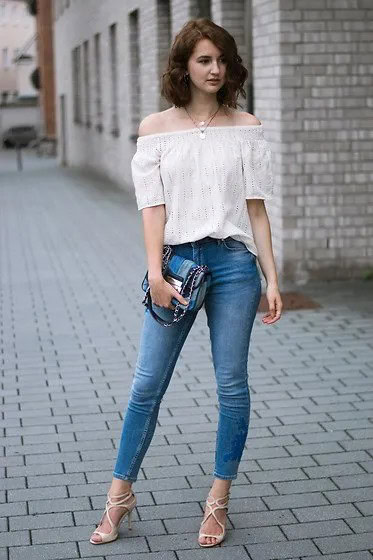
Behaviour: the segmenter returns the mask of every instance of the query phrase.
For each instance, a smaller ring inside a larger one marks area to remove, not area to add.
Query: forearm
[[[162,260],[164,241],[165,213],[165,204],[149,207],[142,209],[144,240],[147,256],[148,272],[148,281],[162,277]]]
[[[250,220],[255,244],[258,250],[258,260],[262,271],[268,285],[278,286],[278,281],[276,269],[274,260],[271,235],[271,230],[269,220],[263,203],[263,209],[258,212],[252,212],[250,215]]]

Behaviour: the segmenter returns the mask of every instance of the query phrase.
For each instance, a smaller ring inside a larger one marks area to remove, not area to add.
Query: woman
[[[263,126],[255,116],[236,110],[238,94],[246,95],[242,87],[248,73],[242,65],[234,39],[226,30],[207,19],[188,21],[175,38],[170,52],[167,71],[162,75],[162,94],[174,105],[167,110],[147,116],[140,124],[136,153],[131,161],[138,208],[142,213],[151,297],[157,311],[173,315],[172,297],[183,303],[188,303],[161,275],[163,244],[170,244],[175,253],[209,267],[212,278],[204,302],[210,334],[219,405],[219,416],[216,445],[214,480],[207,499],[198,541],[201,546],[213,546],[223,541],[230,486],[237,474],[248,431],[250,406],[247,366],[250,336],[261,295],[261,284],[257,264],[258,259],[267,283],[266,294],[270,310],[262,319],[264,324],[272,324],[280,318],[282,306],[272,248],[270,227],[264,201],[274,195],[269,146],[263,135]],[[137,500],[131,488],[154,433],[161,401],[169,383],[181,349],[198,312],[187,312],[181,321],[169,328],[160,326],[146,309],[135,373],[105,512],[90,542],[99,544],[117,539],[119,523],[128,514],[128,522]]]

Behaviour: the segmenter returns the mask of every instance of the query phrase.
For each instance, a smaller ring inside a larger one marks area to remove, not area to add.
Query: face
[[[224,85],[227,64],[223,54],[210,40],[205,38],[200,40],[195,46],[194,50],[188,61],[188,69],[191,85],[208,93],[215,93]],[[215,82],[208,80],[217,79]]]

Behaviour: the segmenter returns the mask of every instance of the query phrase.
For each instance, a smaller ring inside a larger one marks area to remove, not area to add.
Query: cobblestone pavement
[[[12,155],[0,153],[0,259],[1,281],[0,303],[1,393],[2,400],[0,472],[0,560],[99,559],[129,558],[133,560],[246,559],[368,560],[373,558],[373,439],[372,406],[373,340],[372,284],[353,282],[308,286],[305,291],[323,305],[318,309],[286,312],[278,323],[265,327],[257,316],[252,336],[249,365],[252,406],[250,430],[238,478],[232,485],[227,536],[221,547],[201,550],[196,541],[205,498],[212,480],[217,412],[217,401],[205,312],[201,311],[183,349],[161,408],[157,429],[134,488],[139,498],[131,535],[123,522],[120,540],[96,547],[87,540],[103,512],[135,363],[143,313],[141,283],[145,269],[141,216],[132,197],[96,176],[56,168],[54,161],[26,157],[24,173],[13,171]]]

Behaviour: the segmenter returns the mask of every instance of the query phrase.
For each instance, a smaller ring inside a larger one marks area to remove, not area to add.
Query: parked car
[[[37,138],[37,132],[35,127],[30,125],[24,125],[22,126],[15,126],[11,127],[4,132],[2,138],[2,144],[4,148],[9,148],[14,147],[18,144],[21,148],[27,146],[29,142]]]

